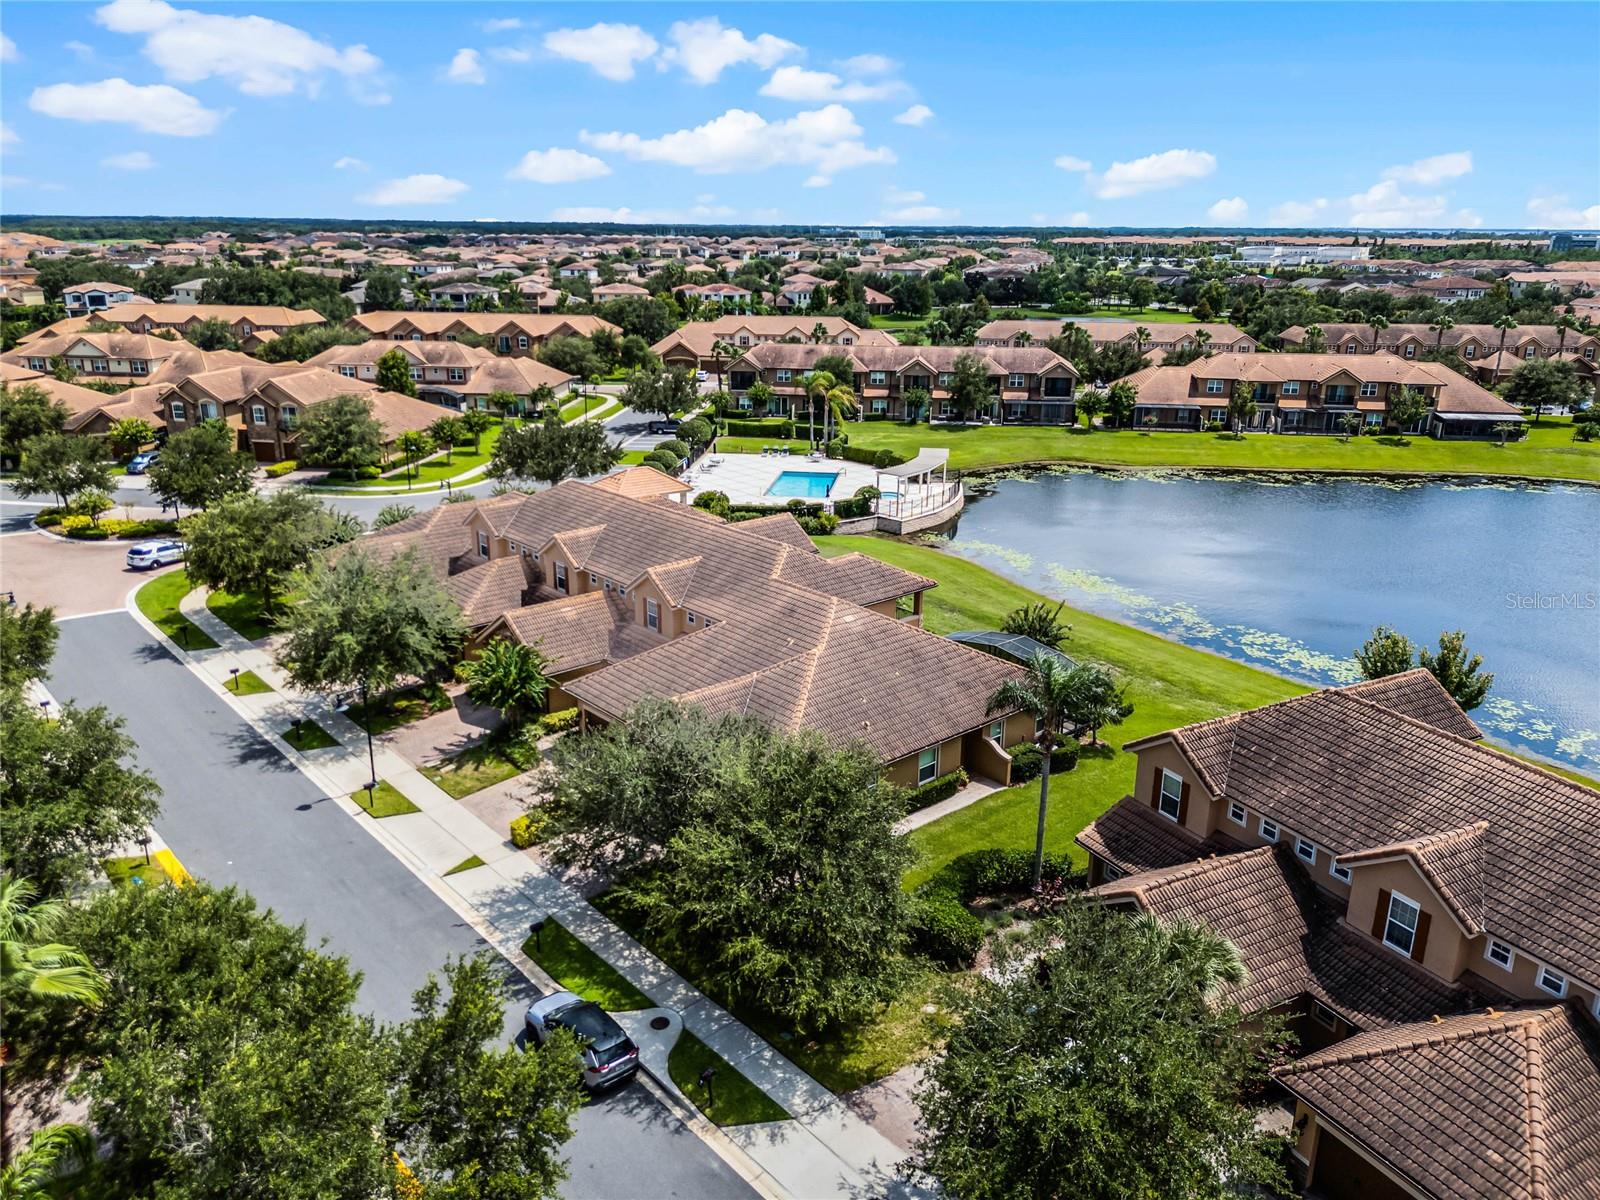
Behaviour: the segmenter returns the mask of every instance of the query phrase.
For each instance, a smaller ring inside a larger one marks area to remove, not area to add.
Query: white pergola
[[[883,477],[888,476],[896,482],[895,493],[892,502],[886,496],[877,502],[877,511],[885,516],[906,517],[933,511],[947,503],[952,485],[947,479],[949,448],[923,448],[914,458],[902,464],[876,469],[876,486],[882,491]],[[932,478],[936,472],[940,478],[936,481]]]

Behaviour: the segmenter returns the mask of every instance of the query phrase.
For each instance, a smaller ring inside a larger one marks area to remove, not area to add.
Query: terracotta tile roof
[[[1127,743],[1132,751],[1169,739],[1192,762],[1209,791],[1223,801],[1236,801],[1342,857],[1364,852],[1404,853],[1438,874],[1445,887],[1455,889],[1464,927],[1471,931],[1468,913],[1492,934],[1593,985],[1600,958],[1600,889],[1595,888],[1594,863],[1600,862],[1600,794],[1528,763],[1362,697],[1362,690],[1333,688]],[[1483,877],[1481,902],[1471,872],[1479,859]]]
[[[1348,1138],[1431,1200],[1594,1200],[1600,1196],[1600,1041],[1593,1021],[1570,1004],[1505,1012],[1490,1011],[1362,1034],[1276,1070],[1277,1081]]]
[[[146,302],[133,302],[113,306],[98,315],[104,320],[117,323],[133,323],[147,318],[155,325],[180,325],[196,319],[203,320],[219,319],[229,324],[247,321],[256,327],[293,327],[321,324],[327,320],[318,311],[273,305],[174,304]]]
[[[620,334],[619,328],[597,316],[586,314],[548,314],[394,311],[374,311],[353,316],[347,323],[373,334],[384,335],[405,324],[427,336],[440,338],[451,329],[465,329],[487,336],[506,331],[524,334],[534,341],[561,333],[590,334],[601,328]]]
[[[649,467],[627,467],[593,482],[595,487],[635,499],[653,499],[687,494],[692,488],[678,479]]]
[[[790,316],[724,316],[709,322],[689,322],[654,345],[652,349],[658,356],[677,346],[687,347],[701,358],[709,358],[714,343],[719,340],[734,344],[741,331],[746,331],[754,338],[780,339],[789,336],[808,341],[814,327],[821,323],[833,341],[825,344],[837,348],[839,338],[846,335],[853,337],[855,345],[875,344],[892,346],[897,344],[889,334],[881,330],[860,328],[839,317],[817,317],[801,314]]]
[[[591,592],[519,608],[503,614],[503,630],[522,644],[537,646],[549,660],[548,672],[558,675],[628,657],[663,643],[665,638],[627,620],[620,605],[603,592]],[[501,631],[492,625],[485,635],[490,637]]]
[[[456,574],[447,576],[444,582],[445,589],[455,601],[466,624],[472,629],[489,624],[510,610],[522,607],[530,587],[530,581],[520,557],[508,557],[484,562]]]
[[[845,354],[853,363],[858,373],[885,371],[897,373],[921,371],[931,375],[954,371],[956,362],[965,355],[975,357],[985,364],[990,375],[1004,375],[1012,372],[1035,374],[1053,370],[1077,379],[1079,373],[1070,362],[1044,346],[879,346],[863,345],[844,347],[827,344],[768,342],[749,348],[735,361],[762,370],[781,368],[809,372],[821,358]]]
[[[863,606],[878,603],[927,590],[938,585],[934,581],[858,552],[827,559],[792,553],[782,561],[780,577]]]
[[[1244,850],[1244,846],[1220,832],[1207,839],[1200,839],[1186,829],[1157,815],[1149,805],[1129,796],[1119,801],[1078,834],[1075,839],[1084,848],[1128,875],[1182,865],[1212,854],[1228,854]]]
[[[1333,901],[1313,885],[1285,846],[1268,846],[1127,876],[1091,889],[1088,895],[1104,902],[1130,901],[1163,921],[1186,920],[1207,927],[1236,946],[1248,974],[1244,984],[1224,988],[1224,997],[1249,1012],[1261,1012],[1311,996],[1362,1029],[1425,1019],[1434,1014],[1462,1011],[1484,998],[1474,987],[1449,984],[1365,938],[1341,921]]]
[[[1345,686],[1341,690],[1345,693],[1406,715],[1434,727],[1467,739],[1480,739],[1483,735],[1481,730],[1456,703],[1434,675],[1426,669],[1417,668],[1394,675]]]
[[[794,517],[788,513],[778,513],[772,515],[731,523],[728,527],[740,533],[753,534],[788,545],[796,549],[817,553],[816,548]]]
[[[62,381],[47,373],[42,373],[10,361],[0,361],[0,379],[9,387],[33,386],[41,389],[53,399],[67,408],[69,416],[65,426],[69,431],[85,423],[102,411],[122,400],[129,393],[123,393],[115,396],[93,389]],[[134,406],[135,415],[142,415],[154,421],[157,406],[153,403]]]

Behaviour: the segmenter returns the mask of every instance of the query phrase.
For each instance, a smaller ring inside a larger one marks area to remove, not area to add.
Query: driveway
[[[125,717],[142,765],[154,774],[164,791],[158,829],[188,870],[217,884],[238,884],[288,922],[306,924],[312,940],[345,957],[362,975],[359,1003],[383,1021],[409,1016],[411,994],[451,956],[479,952],[487,945],[470,926],[351,818],[347,816],[124,612],[65,622],[48,686],[57,699],[104,704]],[[583,1200],[623,1197],[751,1197],[755,1193],[650,1094],[635,1085],[584,1107],[575,1120],[576,1135],[567,1146],[572,1174],[562,1194]],[[536,990],[501,959],[514,994],[504,1020],[508,1039],[520,1030],[522,1009]]]

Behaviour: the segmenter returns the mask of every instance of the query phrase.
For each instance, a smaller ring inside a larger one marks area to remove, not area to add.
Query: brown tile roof
[[[1147,804],[1129,796],[1119,801],[1078,834],[1075,839],[1085,849],[1128,875],[1182,865],[1211,854],[1228,854],[1243,850],[1244,846],[1220,832],[1207,839],[1201,839],[1183,827],[1161,817]]]
[[[811,370],[819,359],[843,353],[853,362],[858,373],[880,370],[898,373],[920,367],[930,374],[954,371],[956,362],[963,356],[975,356],[987,366],[990,375],[1002,375],[1012,372],[1035,374],[1054,369],[1075,379],[1079,374],[1070,362],[1043,346],[859,346],[843,347],[826,344],[803,344],[772,342],[748,348],[737,361],[761,369],[787,368],[803,371]]]
[[[1090,889],[1089,896],[1104,901],[1130,901],[1163,921],[1186,920],[1210,929],[1236,946],[1248,974],[1244,984],[1224,988],[1224,997],[1249,1012],[1266,1011],[1311,995],[1361,1029],[1425,1019],[1434,1014],[1461,1011],[1480,1002],[1484,994],[1474,986],[1452,985],[1385,950],[1341,921],[1333,901],[1310,882],[1285,845],[1222,855],[1133,875]]]
[[[767,516],[732,523],[729,527],[738,532],[758,535],[790,546],[796,549],[817,553],[816,548],[794,517],[788,513],[778,513]]]
[[[85,423],[110,406],[118,404],[127,393],[113,395],[93,389],[62,381],[47,373],[42,373],[10,361],[0,361],[0,379],[9,387],[31,386],[38,387],[53,399],[67,408],[69,416],[65,427],[70,431]],[[140,415],[155,421],[156,404],[138,405],[136,402],[130,415]]]
[[[863,606],[879,603],[930,589],[938,585],[934,581],[858,552],[828,559],[793,553],[783,560],[780,577]]]
[[[654,345],[651,349],[658,355],[678,345],[686,346],[701,358],[709,358],[713,344],[720,339],[733,344],[741,331],[747,331],[755,338],[780,339],[790,335],[808,341],[812,330],[820,322],[835,342],[824,344],[837,346],[837,339],[846,334],[855,339],[854,345],[897,345],[892,336],[881,330],[860,328],[839,317],[800,315],[787,316],[724,316],[709,322],[689,322]]]
[[[519,556],[509,556],[496,560],[482,562],[456,574],[447,576],[444,582],[445,589],[455,601],[466,624],[472,629],[489,624],[507,612],[523,605],[530,589],[528,574]]]
[[[181,325],[193,320],[220,319],[231,325],[245,320],[257,327],[293,327],[325,323],[326,319],[318,311],[273,305],[172,304],[166,303],[133,302],[110,307],[98,315],[104,320],[117,323],[133,323],[147,318],[155,325]]]
[[[1506,1012],[1491,1011],[1364,1033],[1276,1070],[1277,1080],[1346,1137],[1431,1200],[1596,1200],[1600,1195],[1600,1041],[1593,1020],[1568,1004]]]
[[[1394,675],[1345,686],[1341,690],[1348,694],[1403,714],[1437,728],[1464,738],[1476,740],[1483,736],[1482,732],[1459,706],[1431,672],[1421,667]]]
[[[597,316],[586,314],[545,314],[391,311],[374,311],[353,316],[348,323],[369,333],[383,335],[402,325],[408,325],[428,337],[441,338],[450,329],[466,329],[486,336],[509,330],[529,336],[530,340],[538,340],[559,333],[591,334],[598,329],[607,329],[620,335],[621,329]]]
[[[1456,893],[1462,916],[1479,913],[1480,927],[1593,986],[1600,957],[1600,890],[1595,887],[1594,864],[1600,861],[1600,794],[1507,754],[1364,698],[1360,689],[1332,688],[1131,742],[1124,748],[1134,751],[1168,739],[1187,756],[1214,797],[1243,804],[1342,857],[1370,851],[1407,854],[1436,872]],[[1481,902],[1470,864],[1481,858]]]
[[[515,609],[504,614],[503,630],[522,644],[537,646],[549,661],[549,674],[559,675],[629,657],[663,643],[665,638],[627,620],[619,603],[603,592],[592,592]],[[493,636],[501,630],[491,626],[486,635]]]

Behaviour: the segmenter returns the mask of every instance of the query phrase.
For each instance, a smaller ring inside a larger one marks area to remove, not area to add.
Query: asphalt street
[[[237,884],[288,922],[305,924],[313,940],[346,957],[362,975],[361,1001],[376,1017],[394,1021],[409,1016],[411,994],[450,957],[486,949],[477,933],[290,764],[125,613],[65,621],[48,685],[57,699],[102,704],[125,717],[142,765],[154,774],[165,792],[157,828],[189,871],[216,884]],[[562,1192],[575,1200],[629,1200],[634,1197],[749,1197],[756,1194],[671,1113],[638,1085],[588,1103],[577,1117],[575,1138],[567,1145],[572,1175]],[[506,963],[517,994],[507,1013],[507,1036],[520,1032],[522,1009],[534,990]]]

